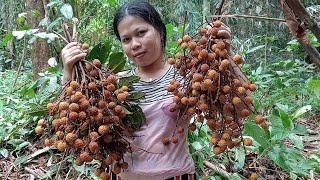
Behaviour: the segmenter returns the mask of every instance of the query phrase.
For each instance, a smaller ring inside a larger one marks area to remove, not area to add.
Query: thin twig
[[[276,18],[265,17],[261,16],[257,16],[243,15],[234,14],[232,15],[213,15],[212,18],[218,17],[231,18],[238,18],[236,17],[243,18],[252,18],[256,19],[269,20],[274,21],[285,22],[285,20],[284,19]]]
[[[63,40],[65,44],[68,44],[69,43],[68,40],[58,33],[59,32],[53,31],[54,35],[55,34]]]
[[[228,172],[221,168],[216,165],[215,165],[208,161],[203,161],[203,164],[209,168],[213,170],[221,175],[225,178],[229,178],[230,176],[230,174]]]
[[[18,77],[21,70],[22,63],[25,57],[26,51],[26,37],[24,37],[24,44],[23,53],[19,64],[17,72],[13,85],[13,90],[14,90],[16,83]]]

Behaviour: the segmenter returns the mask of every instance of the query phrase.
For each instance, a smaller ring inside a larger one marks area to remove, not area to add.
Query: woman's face
[[[128,15],[122,19],[118,25],[118,30],[122,46],[125,52],[129,59],[139,66],[148,66],[152,64],[157,61],[162,61],[161,37],[160,33],[151,25],[138,16]]]

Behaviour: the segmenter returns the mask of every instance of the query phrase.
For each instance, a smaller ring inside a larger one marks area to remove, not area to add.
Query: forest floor
[[[71,164],[67,165],[56,166],[61,164],[61,154],[57,157],[49,153],[48,148],[43,149],[38,141],[30,143],[21,150],[10,153],[9,157],[0,159],[0,179],[16,180],[24,179],[28,180],[37,179],[93,179],[88,175],[81,173],[74,168],[70,168]],[[257,154],[251,153],[253,154],[248,154],[245,163],[245,167],[249,167],[258,174],[261,179],[266,179],[270,180],[277,179],[290,179],[289,175],[278,167],[274,162],[267,158],[261,158],[257,161]],[[304,124],[307,128],[310,134],[305,138],[303,138],[304,144],[304,149],[301,151],[303,155],[308,156],[320,152],[320,115],[311,119],[298,119],[299,123]],[[247,177],[251,169],[237,173],[242,177]],[[310,178],[316,180],[320,179],[320,175],[311,174]],[[206,167],[207,174],[212,174],[212,169]],[[51,178],[44,178],[46,174],[52,172]],[[294,146],[288,141],[287,145]],[[199,179],[208,179],[203,176]],[[221,169],[225,168],[223,165]],[[297,179],[303,179],[302,177]],[[58,174],[54,172],[59,172]]]

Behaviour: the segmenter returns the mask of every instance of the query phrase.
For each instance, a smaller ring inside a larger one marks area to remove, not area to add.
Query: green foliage
[[[0,84],[1,89],[0,94],[0,143],[1,154],[5,156],[8,149],[12,149],[15,151],[20,151],[25,146],[29,144],[28,142],[34,137],[34,128],[35,124],[45,113],[45,104],[58,92],[55,92],[60,83],[59,78],[56,74],[43,76],[34,82],[30,81],[31,77],[29,74],[22,74],[18,79],[15,89],[12,86],[16,72],[12,71],[6,71],[0,74],[2,80]]]

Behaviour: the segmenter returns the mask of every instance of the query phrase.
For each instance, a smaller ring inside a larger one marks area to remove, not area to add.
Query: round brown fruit
[[[69,106],[69,104],[67,102],[63,101],[59,103],[59,110],[67,110]]]
[[[44,119],[40,119],[37,124],[39,126],[45,127],[46,125],[46,120]]]
[[[107,165],[108,166],[112,164],[113,162],[113,158],[110,156],[106,158],[104,162],[106,166]]]
[[[234,55],[232,59],[233,59],[233,61],[237,64],[241,64],[243,61],[242,57],[238,54]]]
[[[84,144],[84,141],[81,139],[76,139],[74,142],[74,147],[76,148],[80,148],[78,149],[83,148]]]
[[[252,173],[249,178],[249,180],[258,180],[258,175],[256,173]]]
[[[252,140],[251,138],[244,138],[243,142],[244,140],[244,145],[247,146],[251,146],[253,141]]]
[[[99,134],[103,135],[109,132],[110,130],[109,126],[107,125],[102,125],[100,126],[99,126],[98,130]]]
[[[188,43],[184,42],[181,44],[181,48],[184,50],[187,49],[188,45]]]
[[[128,167],[128,163],[127,162],[123,162],[121,165],[121,169],[126,170]]]
[[[41,126],[37,126],[35,129],[36,134],[40,134],[39,135],[44,133],[44,128]]]
[[[251,96],[246,96],[244,100],[247,105],[249,105],[253,103],[253,100]]]
[[[70,87],[71,87],[75,90],[79,87],[79,83],[76,81],[71,81],[70,83]]]
[[[178,137],[174,136],[173,138],[172,136],[171,142],[175,144],[178,143],[179,140]]]
[[[213,152],[215,155],[220,155],[218,154],[222,153],[222,149],[219,147],[214,147]]]
[[[196,130],[196,125],[193,123],[189,125],[189,130],[194,131]]]
[[[87,43],[83,43],[82,45],[82,49],[85,50],[89,49],[89,44]]]
[[[59,151],[64,151],[65,150],[67,146],[66,142],[62,141],[60,141],[59,143],[58,141],[57,148]]]
[[[191,38],[190,36],[186,34],[186,36],[185,34],[182,39],[184,42],[188,42],[192,39]]]
[[[196,49],[197,45],[197,43],[193,41],[189,42],[189,48],[192,50]]]
[[[244,117],[248,117],[250,115],[250,111],[247,109],[242,109],[241,112],[241,116]]]
[[[235,97],[232,99],[232,103],[235,105],[239,105],[241,103],[241,99],[239,97]]]
[[[256,115],[254,119],[255,121],[255,123],[260,124],[264,121],[263,117],[260,115]]]
[[[250,92],[251,91],[255,91],[257,88],[255,84],[250,84],[249,87]]]
[[[48,103],[47,106],[47,110],[50,111],[54,108],[55,105],[52,103]]]
[[[182,133],[184,132],[184,128],[182,127],[178,127],[177,132],[181,134]]]
[[[175,63],[175,59],[173,58],[168,58],[168,63],[172,65],[176,64]]]
[[[101,67],[101,63],[99,59],[94,59],[92,63],[97,67],[100,68]]]
[[[269,125],[268,122],[265,120],[259,125],[263,128],[266,129],[270,126]]]
[[[168,137],[164,137],[162,140],[162,141],[164,145],[168,145],[170,143],[170,139]]]
[[[222,24],[223,23],[219,20],[216,20],[213,25],[215,26],[213,27],[219,28]]]

